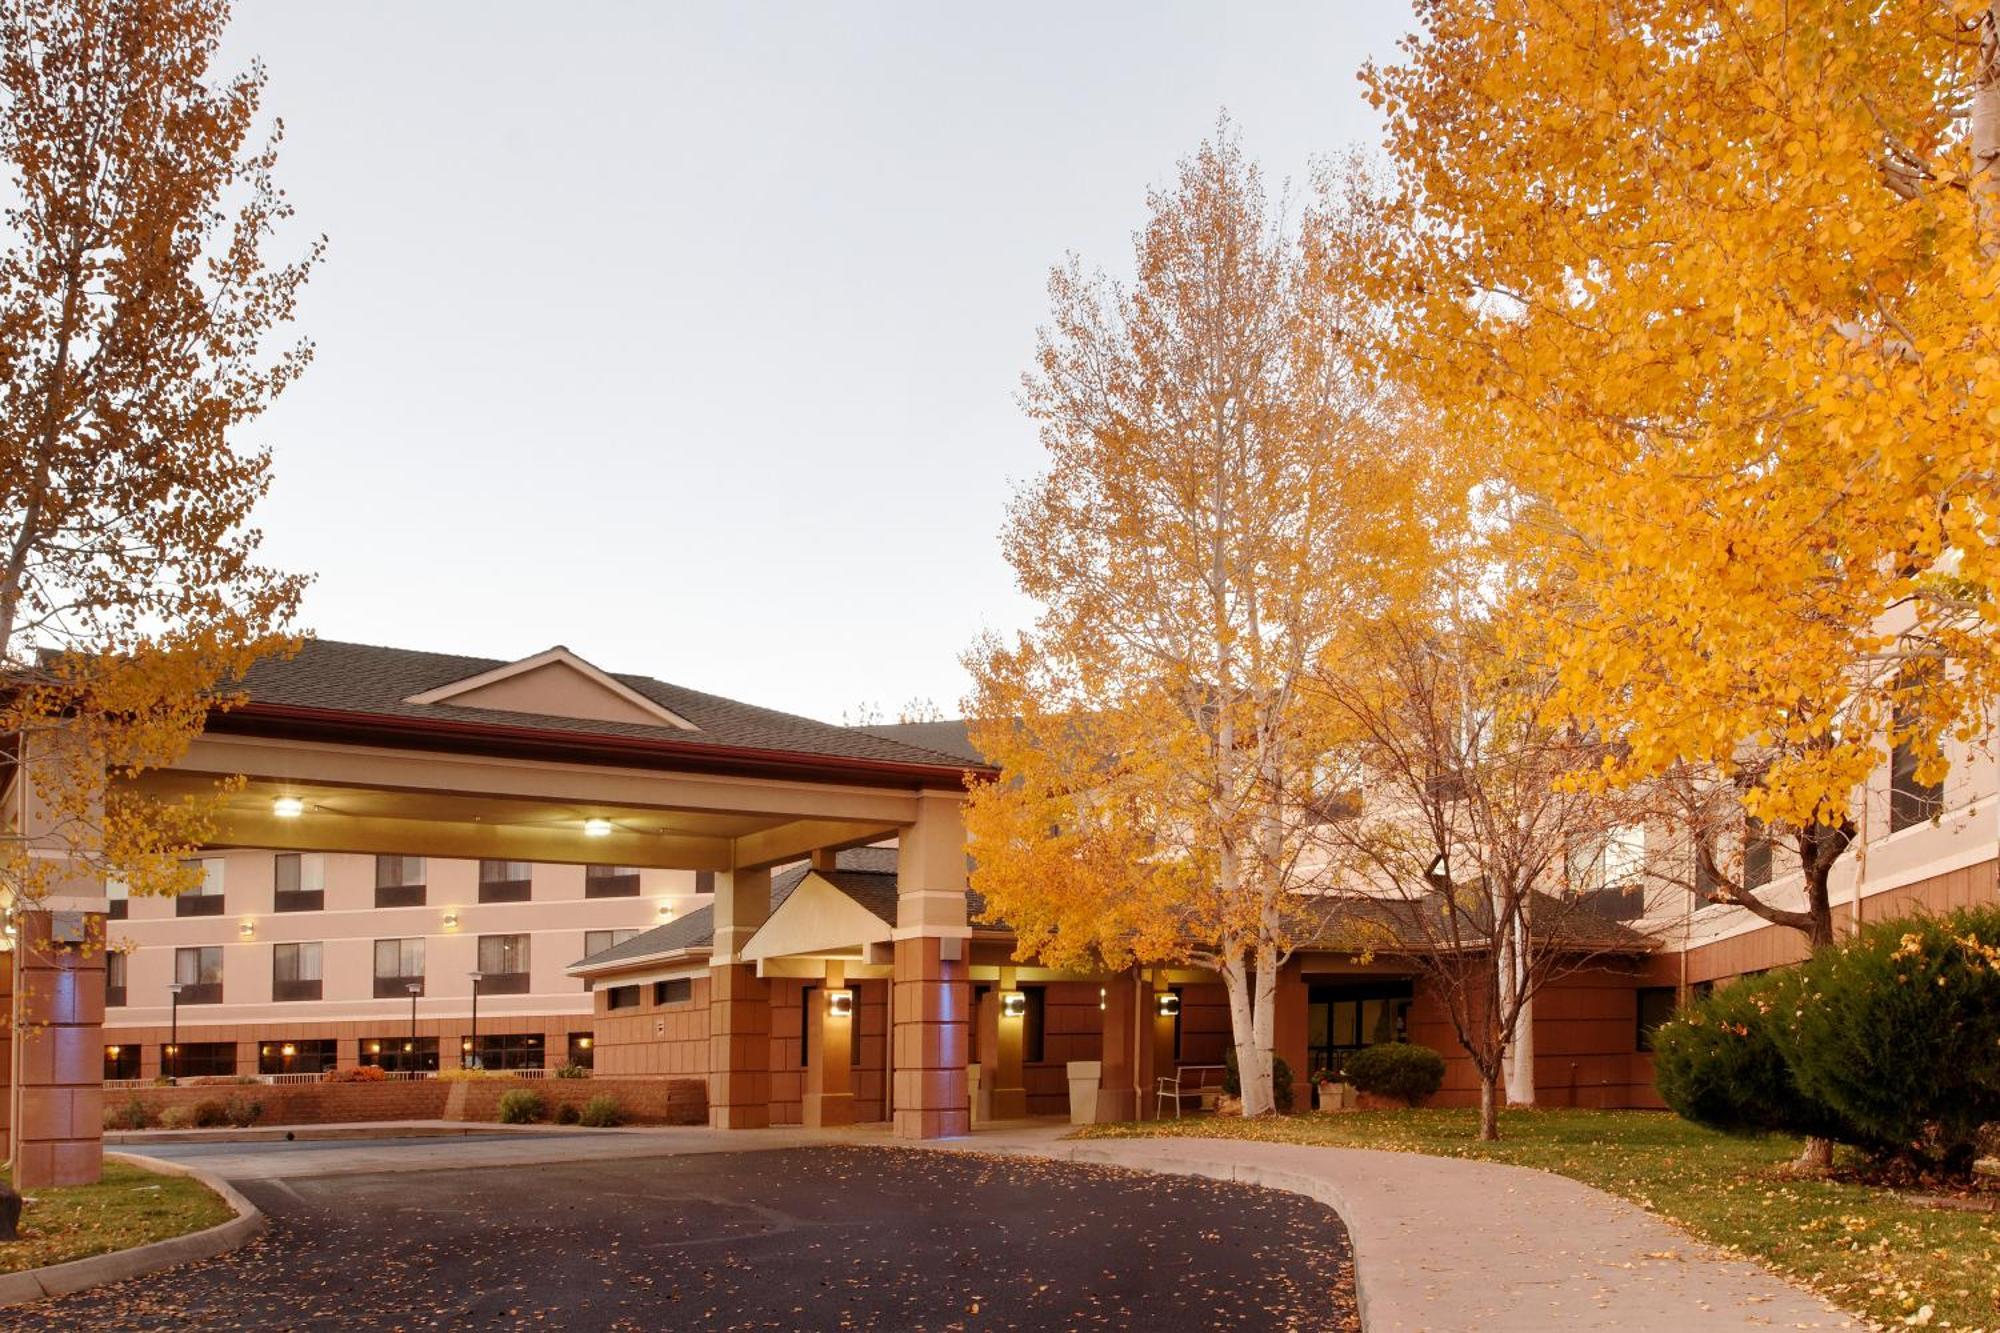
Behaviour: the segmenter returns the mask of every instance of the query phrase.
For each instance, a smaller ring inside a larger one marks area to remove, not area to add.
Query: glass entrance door
[[[1413,993],[1410,981],[1335,983],[1309,985],[1307,1018],[1308,1076],[1321,1069],[1336,1068],[1346,1053],[1367,1045],[1407,1039],[1407,1014]]]

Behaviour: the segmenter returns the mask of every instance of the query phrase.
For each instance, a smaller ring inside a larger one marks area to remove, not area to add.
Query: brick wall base
[[[401,1120],[497,1121],[499,1099],[508,1091],[523,1087],[542,1094],[552,1113],[563,1104],[579,1107],[598,1094],[617,1098],[627,1124],[703,1125],[707,1118],[705,1081],[697,1079],[595,1079],[583,1080],[544,1079],[269,1085],[246,1085],[224,1080],[213,1083],[105,1091],[105,1108],[113,1112],[136,1097],[155,1122],[166,1107],[242,1097],[264,1106],[257,1125],[306,1125]]]

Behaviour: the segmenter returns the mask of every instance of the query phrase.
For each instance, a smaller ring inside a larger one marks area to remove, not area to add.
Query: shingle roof
[[[1419,915],[1436,922],[1446,909],[1442,895],[1428,894],[1419,899],[1357,898],[1343,902],[1330,922],[1320,945],[1345,951],[1359,942],[1386,948],[1419,946],[1439,943],[1443,937],[1441,927],[1414,924]],[[1530,929],[1542,944],[1583,953],[1650,953],[1658,944],[1651,936],[1582,905],[1567,904],[1538,891]],[[1480,897],[1462,905],[1461,931],[1469,944],[1487,937],[1492,916],[1490,899]],[[1387,932],[1388,942],[1370,941],[1367,931]]]
[[[982,765],[987,762],[969,740],[967,719],[954,719],[928,722],[865,725],[853,729],[859,731],[947,755],[971,764]]]
[[[690,689],[640,675],[605,673],[693,724],[695,731],[670,726],[510,712],[447,703],[412,704],[409,697],[508,665],[500,660],[328,640],[308,640],[294,657],[264,659],[252,667],[240,684],[252,703],[333,710],[389,718],[427,719],[526,728],[554,733],[670,740],[679,744],[742,748],[783,753],[964,769],[965,759],[860,729],[838,726]]]

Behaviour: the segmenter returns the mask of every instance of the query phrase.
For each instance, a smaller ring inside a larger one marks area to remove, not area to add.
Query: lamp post
[[[409,1059],[405,1072],[413,1077],[418,1065],[416,1046],[417,1040],[417,1002],[423,988],[419,981],[406,984],[411,1004],[410,1024]]]
[[[170,1083],[176,1083],[178,1071],[178,1006],[184,983],[174,982],[168,985],[171,1009],[170,1030],[170,1039],[167,1049],[170,1066],[166,1074]]]
[[[479,1067],[479,1060],[477,1048],[477,1008],[480,983],[483,979],[483,973],[475,970],[469,973],[472,990],[469,1049],[462,1064],[467,1068]]]

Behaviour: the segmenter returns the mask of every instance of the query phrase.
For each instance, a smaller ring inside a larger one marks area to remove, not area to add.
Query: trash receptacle
[[[1102,1061],[1070,1061],[1067,1065],[1070,1119],[1072,1124],[1094,1123],[1096,1119],[1099,1086],[1101,1081]]]

